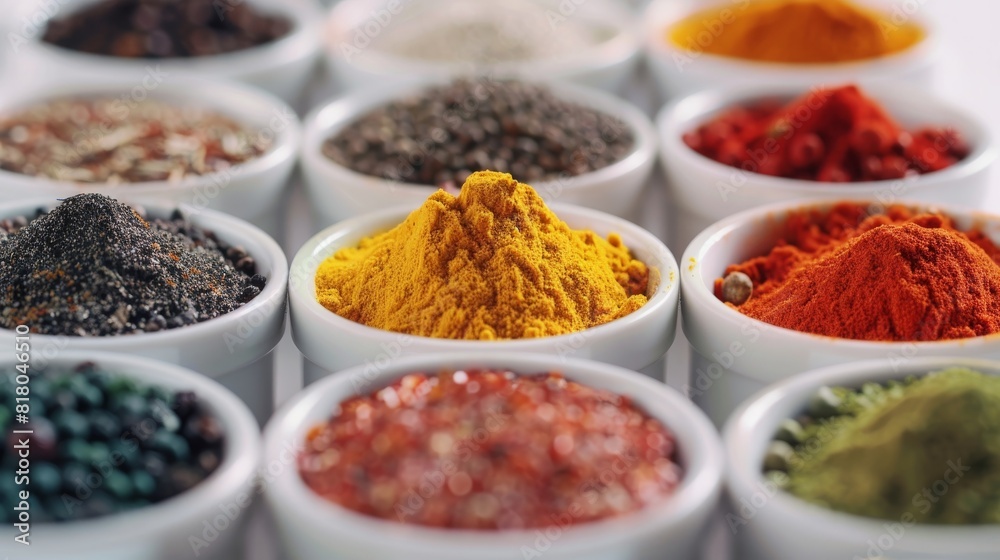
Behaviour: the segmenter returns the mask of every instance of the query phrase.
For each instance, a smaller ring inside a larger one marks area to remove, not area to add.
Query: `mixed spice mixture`
[[[256,262],[243,248],[222,243],[214,234],[189,222],[179,211],[167,218],[147,217],[139,210],[99,194],[82,194],[68,198],[52,210],[32,218],[0,221],[0,328],[13,329],[24,323],[35,333],[76,336],[106,336],[184,327],[232,312],[259,294],[267,280],[256,272]]]

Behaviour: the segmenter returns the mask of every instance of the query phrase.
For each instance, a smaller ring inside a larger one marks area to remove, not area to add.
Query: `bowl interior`
[[[338,99],[307,116],[304,137],[304,157],[309,165],[321,169],[342,187],[356,185],[365,189],[379,188],[392,190],[405,199],[424,199],[437,190],[437,187],[413,183],[405,183],[358,173],[327,158],[321,151],[326,140],[337,135],[356,121],[377,108],[397,100],[420,95],[427,89],[450,83],[448,78],[402,80],[394,86],[367,90]],[[544,198],[563,189],[598,187],[605,181],[612,180],[637,168],[654,155],[656,142],[655,129],[647,117],[634,106],[622,103],[620,99],[603,92],[571,84],[550,82],[534,82],[549,89],[558,98],[590,108],[617,119],[632,133],[634,140],[633,148],[621,159],[607,166],[582,175],[549,181],[538,181],[533,183]],[[491,76],[474,79],[488,88],[499,80]]]
[[[261,64],[263,58],[283,58],[300,50],[304,32],[311,31],[315,23],[314,18],[320,13],[308,1],[293,0],[277,3],[260,0],[238,0],[238,2],[221,3],[212,7],[224,16],[231,9],[245,3],[249,4],[260,13],[267,15],[278,15],[289,19],[292,25],[288,33],[272,42],[240,50],[200,57],[178,57],[162,59],[142,59],[93,54],[64,48],[41,40],[51,17],[47,18],[35,36],[33,46],[50,56],[61,57],[73,62],[90,65],[102,65],[109,71],[127,68],[144,68],[151,64],[165,64],[179,69],[184,68],[209,70],[214,69],[228,73],[236,67],[252,67]],[[97,4],[99,0],[59,0],[58,7],[55,17],[62,18],[79,11],[90,5]],[[44,2],[25,2],[29,6],[34,3],[37,9],[24,15],[25,21],[29,16],[32,22],[37,22],[38,14],[45,15],[49,14]],[[37,8],[38,3],[44,7]]]
[[[192,390],[220,423],[226,438],[222,462],[212,474],[192,489],[166,501],[123,515],[117,515],[65,524],[42,524],[32,528],[41,536],[60,537],[54,545],[68,547],[105,539],[121,539],[123,535],[139,534],[160,531],[160,525],[187,522],[193,511],[200,515],[206,510],[206,503],[213,507],[219,502],[228,498],[236,488],[243,485],[257,463],[260,441],[256,422],[247,407],[231,393],[207,377],[178,366],[145,358],[117,354],[96,352],[65,351],[47,363],[47,369],[70,369],[83,362],[94,362],[103,371],[133,379],[141,383],[159,386],[171,391]],[[0,369],[12,368],[15,363],[12,357],[5,358],[0,363]],[[13,533],[8,528],[2,533]]]
[[[631,315],[640,314],[645,310],[669,298],[678,288],[678,272],[676,263],[668,249],[652,234],[626,221],[597,211],[567,205],[553,204],[549,207],[573,229],[589,229],[605,237],[612,233],[618,233],[635,258],[649,266],[650,276],[647,294],[649,302]],[[342,248],[354,246],[364,238],[393,228],[406,219],[412,209],[403,207],[344,221],[319,233],[303,246],[293,261],[289,289],[310,310],[334,321],[348,321],[330,312],[320,305],[315,296],[315,273],[321,263]],[[355,324],[359,328],[378,330]],[[468,341],[442,341],[443,343]]]
[[[721,454],[717,453],[714,432],[704,415],[679,394],[661,384],[620,368],[581,360],[562,361],[555,357],[493,353],[433,354],[403,359],[374,373],[365,367],[353,368],[313,385],[280,412],[266,429],[266,456],[278,453],[287,441],[302,442],[308,429],[327,420],[337,405],[347,398],[376,391],[408,373],[419,371],[431,372],[466,369],[503,369],[525,374],[557,371],[582,384],[628,396],[649,415],[659,420],[674,433],[685,474],[677,493],[664,501],[632,514],[570,529],[579,543],[565,543],[571,547],[583,547],[588,538],[591,543],[626,538],[628,533],[645,532],[653,521],[678,518],[714,495],[715,476],[721,472]],[[526,531],[482,532],[453,531],[400,524],[362,516],[322,499],[306,487],[296,471],[278,480],[280,499],[308,511],[308,516],[320,524],[333,523],[342,531],[356,530],[369,538],[375,535],[390,535],[401,540],[400,545],[422,548],[446,545],[487,547],[523,545]]]
[[[359,53],[347,59],[351,63],[361,65],[379,74],[438,75],[449,72],[467,71],[473,66],[468,63],[430,60],[402,55],[385,49],[386,40],[381,28],[399,23],[409,24],[414,32],[433,25],[435,17],[445,9],[451,12],[463,12],[464,4],[475,7],[476,2],[455,3],[432,0],[398,3],[391,0],[351,0],[334,7],[328,20],[329,34],[327,44],[330,51],[338,56],[343,54],[345,45],[358,45],[359,30],[368,41]],[[568,68],[605,65],[630,56],[638,47],[631,33],[632,22],[630,11],[614,2],[574,2],[570,9],[558,0],[534,0],[530,2],[517,2],[502,6],[506,20],[534,16],[536,11],[518,16],[526,7],[535,4],[545,9],[551,23],[561,17],[566,21],[574,21],[600,31],[596,36],[599,40],[581,52],[574,52],[538,58],[496,62],[485,65],[490,69],[507,75],[548,70],[563,72]],[[385,23],[376,18],[375,14],[388,15],[389,21]]]
[[[288,265],[282,249],[272,238],[258,228],[244,221],[219,212],[205,209],[196,209],[183,205],[179,208],[191,222],[205,230],[212,231],[221,240],[232,246],[243,246],[256,263],[258,272],[268,280],[265,287],[257,297],[228,314],[211,320],[181,328],[151,333],[138,332],[122,337],[68,337],[71,345],[83,340],[91,347],[98,346],[117,351],[131,345],[135,348],[140,348],[147,344],[166,344],[212,328],[223,320],[256,324],[257,320],[251,316],[260,313],[266,314],[279,298],[283,303],[288,277]],[[52,209],[60,202],[54,197],[0,206],[0,217],[26,216],[32,218],[38,208]],[[155,217],[167,217],[177,207],[142,204],[148,215]],[[48,340],[58,348],[66,347],[65,337],[33,334],[32,338],[39,341]],[[120,200],[129,204],[128,199]]]
[[[862,91],[884,107],[903,128],[910,131],[925,127],[944,127],[956,129],[970,145],[971,151],[967,157],[949,168],[917,177],[911,182],[919,182],[921,177],[938,177],[961,176],[991,162],[994,157],[990,132],[972,115],[931,95],[891,85],[868,85]],[[742,171],[707,158],[689,148],[682,140],[683,135],[694,130],[715,118],[730,108],[766,99],[787,102],[814,90],[787,87],[771,88],[754,87],[730,92],[719,90],[695,94],[678,101],[663,112],[658,119],[660,138],[664,153],[672,157],[680,157],[690,163],[720,176]],[[804,194],[821,188],[830,196],[837,196],[837,192],[856,193],[872,190],[873,186],[892,185],[898,181],[859,182],[833,185],[819,182],[767,176],[754,174],[758,179],[793,190],[802,189]],[[816,103],[822,103],[822,98],[817,98]]]
[[[779,206],[745,212],[714,225],[693,242],[687,254],[696,260],[700,283],[710,294],[714,289],[714,281],[721,276],[729,265],[741,263],[750,258],[766,255],[785,231],[785,221],[790,213],[803,209],[814,209],[829,210],[835,203],[830,201],[798,206],[786,204]],[[996,243],[1000,243],[1000,217],[967,210],[952,209],[927,204],[901,203],[915,210],[932,210],[942,212],[953,219],[957,228],[963,231],[979,229]],[[882,213],[881,205],[874,201],[857,201],[871,208],[873,214]]]
[[[731,70],[762,72],[766,75],[776,76],[780,74],[799,73],[822,79],[824,74],[832,74],[847,78],[862,67],[879,68],[909,58],[925,49],[935,40],[935,25],[917,9],[914,13],[907,13],[907,23],[917,23],[924,32],[924,38],[908,48],[896,53],[877,58],[826,64],[799,64],[766,62],[723,56],[701,52],[696,59],[696,65],[715,72]],[[732,10],[732,17],[736,17],[749,6],[750,1],[716,0],[653,0],[644,14],[646,42],[659,58],[670,57],[676,52],[687,53],[691,52],[667,39],[667,32],[684,19],[700,12],[727,7]],[[890,16],[900,7],[892,0],[857,0],[858,4]]]
[[[50,84],[43,89],[34,88],[23,90],[10,89],[0,92],[0,117],[26,107],[65,97],[104,98],[117,99],[114,111],[126,115],[137,103],[146,99],[155,100],[174,106],[203,108],[228,117],[249,130],[254,136],[271,140],[271,147],[259,156],[233,167],[230,173],[216,172],[200,176],[187,177],[177,183],[162,181],[148,181],[131,184],[124,188],[133,193],[146,194],[152,191],[175,191],[186,186],[193,187],[209,183],[222,187],[232,179],[231,175],[259,173],[293,157],[298,147],[301,128],[297,115],[286,103],[267,93],[239,84],[190,79],[169,80],[161,77],[162,82],[155,82],[149,89],[130,82]],[[11,188],[21,189],[40,184],[77,193],[82,189],[110,189],[102,183],[74,183],[0,170],[0,180]]]
[[[918,358],[890,365],[887,360],[865,361],[817,370],[770,387],[743,405],[733,416],[724,431],[725,443],[732,467],[729,474],[736,498],[745,496],[765,482],[761,467],[768,447],[781,421],[800,415],[821,385],[858,387],[867,382],[885,382],[910,376],[919,376],[951,367],[966,367],[993,376],[1000,376],[1000,362],[962,358]],[[839,534],[848,542],[854,542],[847,533],[877,535],[885,531],[885,521],[844,514],[808,503],[790,494],[782,492],[774,497],[773,506],[783,515],[795,517],[832,534]],[[918,525],[896,546],[909,551],[960,553],[988,544],[986,537],[996,535],[996,528],[988,526],[950,526]]]

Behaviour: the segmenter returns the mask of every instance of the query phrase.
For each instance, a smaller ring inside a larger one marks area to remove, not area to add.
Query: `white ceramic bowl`
[[[397,28],[434,11],[454,10],[453,0],[343,0],[335,5],[329,14],[324,44],[328,65],[342,87],[349,89],[386,84],[411,78],[464,76],[473,71],[494,76],[518,77],[526,79],[554,79],[570,81],[611,91],[620,89],[632,73],[639,59],[640,46],[634,17],[630,8],[612,0],[565,1],[557,0],[532,0],[544,9],[548,25],[557,33],[560,23],[576,21],[611,29],[611,37],[589,48],[550,58],[499,63],[477,68],[465,63],[430,61],[404,57],[378,50],[379,36],[396,32]],[[510,9],[498,4],[490,9]]]
[[[208,210],[194,211],[182,205],[182,209],[194,225],[213,231],[219,239],[231,245],[242,245],[256,262],[258,272],[268,280],[258,296],[231,313],[193,325],[150,333],[143,332],[119,336],[89,337],[31,334],[33,365],[40,366],[70,351],[93,352],[113,352],[153,358],[183,366],[216,380],[245,401],[262,425],[274,409],[273,364],[271,352],[283,336],[288,272],[287,260],[276,242],[259,229],[243,221],[221,213]],[[49,198],[0,206],[0,217],[5,218],[23,215],[31,217],[39,207],[52,208],[59,204],[54,198]],[[150,216],[168,216],[175,206],[142,205]],[[0,340],[13,345],[16,334],[14,330],[0,329]]]
[[[132,59],[83,53],[41,42],[48,20],[54,16],[63,17],[96,0],[30,0],[13,7],[14,14],[3,24],[13,52],[10,58],[20,75],[29,80],[50,85],[69,80],[105,80],[113,83],[124,82],[138,90],[153,89],[152,84],[190,78],[227,79],[243,82],[266,90],[289,102],[296,102],[309,80],[319,54],[322,10],[313,0],[285,0],[278,2],[263,0],[249,0],[249,4],[265,12],[282,15],[292,20],[293,28],[288,35],[271,43],[239,51],[203,57],[156,59]],[[248,0],[222,0],[212,7],[225,13]]]
[[[727,109],[765,98],[792,99],[805,94],[810,89],[797,86],[773,86],[710,91],[693,94],[669,104],[657,117],[661,161],[674,201],[682,210],[678,214],[681,239],[685,242],[717,220],[750,208],[794,199],[875,198],[886,204],[903,199],[972,207],[979,207],[985,200],[990,187],[990,172],[998,154],[991,133],[977,116],[932,94],[899,85],[880,84],[865,89],[865,93],[885,107],[905,129],[913,130],[926,126],[948,126],[960,132],[973,150],[968,157],[947,169],[901,180],[846,183],[829,183],[776,177],[752,172],[719,163],[696,152],[683,142],[683,135],[696,129]]]
[[[992,375],[1000,375],[1000,363],[957,358],[918,358],[898,363],[885,359],[848,364],[817,370],[767,388],[738,410],[726,427],[724,437],[729,463],[727,478],[734,514],[747,523],[736,522],[738,546],[748,560],[841,560],[853,558],[886,558],[913,560],[944,558],[951,560],[988,560],[1000,557],[1000,531],[995,525],[969,526],[902,525],[900,520],[877,520],[838,512],[810,504],[790,494],[767,487],[760,470],[767,447],[782,420],[799,415],[821,386],[858,386],[869,381],[884,382],[912,375],[920,375],[954,366],[964,366]]]
[[[300,249],[293,261],[289,283],[291,322],[295,343],[305,357],[304,379],[307,384],[333,372],[359,365],[368,365],[377,369],[400,356],[433,352],[498,350],[508,354],[525,352],[594,359],[634,370],[649,368],[648,374],[662,379],[663,369],[656,370],[656,365],[672,344],[676,328],[678,285],[677,265],[670,251],[652,234],[624,220],[596,211],[572,206],[552,205],[551,209],[573,229],[590,229],[603,236],[617,232],[637,258],[649,266],[651,273],[648,303],[625,317],[577,333],[533,339],[490,341],[453,340],[407,335],[366,326],[344,318],[326,309],[315,298],[315,273],[321,262],[341,248],[355,246],[362,238],[395,227],[411,213],[409,208],[395,208],[342,222],[317,234]]]
[[[285,185],[294,167],[301,139],[301,125],[295,112],[278,98],[243,84],[192,79],[165,81],[154,89],[143,93],[143,97],[174,105],[204,107],[228,116],[263,138],[273,138],[272,149],[259,157],[225,171],[187,178],[176,184],[160,181],[133,183],[110,187],[103,184],[77,183],[26,175],[0,169],[0,203],[43,197],[64,198],[82,192],[98,192],[146,204],[176,205],[185,204],[197,209],[205,208],[221,211],[252,222],[274,235],[279,235],[281,222],[278,210]],[[4,89],[0,94],[0,115],[47,100],[63,97],[105,96],[120,100],[124,112],[134,105],[130,86],[120,81],[116,84],[68,81],[54,86]]]
[[[1000,359],[1000,335],[957,340],[928,342],[876,342],[833,338],[781,328],[746,316],[720,302],[713,293],[714,280],[722,275],[727,266],[767,253],[774,245],[789,212],[803,208],[828,209],[834,202],[784,203],[747,211],[718,222],[699,235],[688,247],[682,260],[682,307],[683,329],[693,349],[688,392],[719,426],[740,403],[767,385],[789,378],[814,368],[872,359],[907,360],[920,356],[960,357]],[[935,208],[954,218],[957,227],[964,230],[978,227],[995,242],[1000,242],[1000,217],[971,211],[916,203],[905,203],[913,208]]]
[[[729,6],[736,17],[750,2],[743,0],[652,0],[642,17],[646,59],[662,96],[667,99],[707,89],[725,89],[762,84],[798,86],[803,89],[819,83],[835,83],[858,82],[865,84],[877,82],[905,82],[917,85],[930,85],[935,67],[941,57],[937,30],[929,17],[923,17],[923,3],[913,2],[919,9],[912,11],[909,2],[901,3],[890,0],[861,0],[862,4],[875,8],[889,15],[885,23],[892,23],[893,10],[905,8],[904,16],[924,28],[926,35],[921,42],[902,52],[876,59],[836,64],[784,64],[745,60],[689,51],[674,45],[666,36],[667,29],[695,12],[715,6]]]
[[[352,94],[319,107],[306,117],[302,161],[305,183],[318,223],[322,227],[347,218],[397,205],[408,205],[414,209],[436,191],[437,187],[399,182],[358,173],[327,158],[322,152],[323,143],[365,114],[392,101],[416,95],[428,87],[448,83],[447,79],[416,84],[398,85]],[[579,205],[594,208],[627,218],[637,213],[640,196],[652,172],[656,156],[656,135],[652,123],[639,109],[608,93],[570,84],[545,83],[559,98],[593,108],[620,120],[632,133],[635,139],[633,149],[621,160],[601,169],[585,174],[532,184],[546,200]]]
[[[265,430],[265,460],[275,462],[290,444],[300,449],[308,429],[329,419],[332,410],[345,399],[378,390],[412,371],[475,368],[502,368],[524,374],[557,371],[580,383],[626,395],[675,434],[685,476],[676,494],[643,511],[623,517],[555,531],[524,530],[498,533],[449,531],[379,520],[351,512],[314,494],[294,471],[283,474],[272,483],[266,495],[292,558],[299,560],[358,560],[376,558],[383,560],[511,560],[523,558],[524,551],[533,549],[551,560],[659,560],[668,550],[671,558],[692,560],[708,518],[715,511],[724,461],[717,435],[707,419],[687,399],[663,385],[621,368],[583,360],[564,360],[554,356],[512,354],[508,351],[440,354],[399,359],[371,374],[363,365],[340,373],[312,386],[282,408]]]
[[[125,514],[62,524],[33,522],[30,527],[30,548],[14,542],[17,530],[8,526],[0,530],[0,553],[37,560],[127,560],[235,559],[242,546],[242,527],[248,516],[244,514],[255,494],[249,483],[259,464],[261,444],[257,426],[248,408],[218,383],[184,368],[149,359],[111,353],[68,351],[47,362],[47,367],[70,368],[82,362],[93,362],[106,371],[170,390],[193,390],[220,422],[226,438],[222,461],[217,470],[194,488],[169,500]],[[211,525],[223,511],[229,511],[232,517],[223,529],[196,555],[190,542],[191,536],[202,540],[206,522]],[[0,368],[11,369],[16,365],[12,352],[0,359]],[[30,335],[31,352],[37,352],[38,342],[35,335]],[[42,370],[32,356],[32,371]]]

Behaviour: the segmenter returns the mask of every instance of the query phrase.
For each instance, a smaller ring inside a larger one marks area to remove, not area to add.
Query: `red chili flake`
[[[512,529],[563,526],[594,521],[633,512],[664,499],[675,491],[681,479],[673,435],[658,422],[636,408],[628,398],[579,384],[552,373],[523,376],[497,371],[450,371],[432,375],[416,372],[375,393],[344,401],[327,423],[311,428],[297,466],[304,481],[314,492],[337,504],[369,516],[425,526],[467,529]]]
[[[855,85],[815,90],[783,106],[772,100],[731,108],[698,128],[683,135],[683,142],[693,150],[720,163],[767,175],[825,182],[847,182],[889,180],[946,169],[969,155],[971,149],[957,131],[946,128],[924,128],[912,133],[905,131],[873,100],[864,95]]]

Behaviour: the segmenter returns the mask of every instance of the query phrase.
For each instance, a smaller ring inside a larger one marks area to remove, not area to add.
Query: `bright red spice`
[[[784,235],[769,253],[726,268],[725,274],[742,271],[754,284],[753,295],[737,309],[742,313],[774,325],[804,332],[842,338],[876,341],[929,341],[976,337],[1000,332],[1000,250],[980,230],[958,231],[950,218],[941,214],[918,214],[903,206],[891,206],[884,214],[870,215],[866,206],[843,202],[825,213],[814,210],[793,213],[786,222]],[[722,278],[716,280],[715,295],[722,299]]]
[[[946,169],[968,156],[970,149],[958,132],[947,128],[923,128],[912,133],[904,130],[878,103],[867,97],[854,85],[831,89],[817,89],[785,105],[772,100],[729,109],[697,129],[684,135],[684,141],[693,150],[716,161],[752,172],[781,177],[826,182],[848,182],[890,180]]]
[[[607,518],[635,511],[673,494],[681,478],[672,434],[622,396],[584,386],[552,373],[523,376],[498,371],[460,371],[435,374],[414,373],[371,395],[353,398],[343,403],[328,422],[311,429],[298,463],[303,481],[318,494],[345,507],[370,516],[426,526],[468,529],[510,529],[564,526]]]

